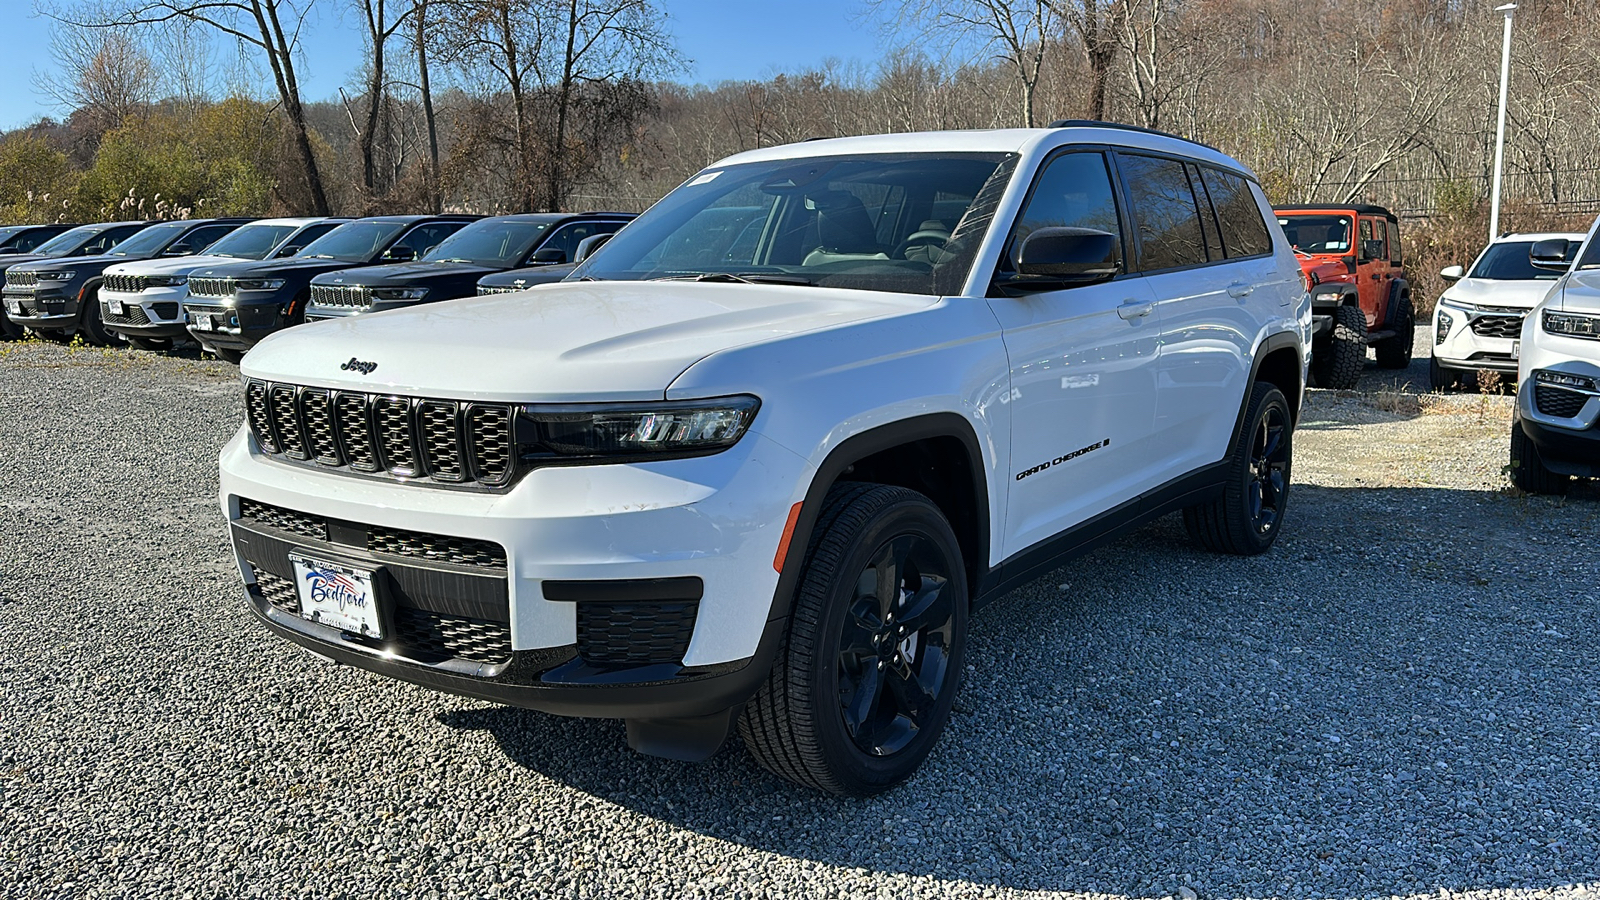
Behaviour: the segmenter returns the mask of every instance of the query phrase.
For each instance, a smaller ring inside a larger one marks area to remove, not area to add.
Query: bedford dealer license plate
[[[108,298],[107,304],[111,314],[119,316],[125,315],[122,301],[118,298]]]
[[[196,331],[213,331],[213,326],[212,317],[208,314],[194,314],[192,323],[193,327]]]
[[[295,570],[301,615],[308,620],[354,633],[381,639],[383,634],[371,572],[339,564],[316,560],[291,552],[290,558]]]

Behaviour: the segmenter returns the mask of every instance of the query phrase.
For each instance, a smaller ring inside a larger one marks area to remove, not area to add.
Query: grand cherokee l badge
[[[341,369],[347,371],[357,371],[364,375],[369,374],[377,368],[376,362],[365,362],[353,357],[348,361],[340,366]]]

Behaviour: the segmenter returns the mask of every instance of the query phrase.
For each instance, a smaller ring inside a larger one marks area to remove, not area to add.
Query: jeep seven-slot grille
[[[269,454],[332,469],[424,479],[443,484],[494,487],[505,486],[514,472],[513,414],[510,406],[472,403],[310,388],[251,380],[246,386],[245,417],[261,449]]]
[[[6,287],[11,288],[26,288],[30,289],[37,285],[38,279],[36,273],[17,271],[13,269],[6,272]]]
[[[1472,320],[1470,326],[1473,332],[1480,337],[1501,338],[1507,338],[1514,339],[1520,336],[1524,315],[1496,315],[1479,317]]]
[[[402,606],[395,609],[393,617],[395,650],[400,656],[424,662],[453,658],[494,665],[510,660],[512,649],[509,624],[450,615],[437,612]],[[267,603],[287,614],[300,616],[299,599],[293,583],[264,570],[253,567],[258,592]]]
[[[370,291],[367,287],[350,285],[321,285],[313,284],[311,287],[310,300],[312,304],[317,305],[356,308],[365,308],[371,305]]]
[[[190,296],[229,297],[234,294],[234,280],[229,278],[190,278],[188,284]]]
[[[1558,418],[1572,418],[1577,416],[1589,399],[1589,395],[1559,387],[1542,384],[1536,384],[1534,389],[1536,406],[1541,414]]]
[[[147,287],[147,278],[143,276],[123,274],[109,274],[104,277],[103,286],[106,290],[115,292],[136,293],[144,291]]]
[[[646,601],[586,601],[577,603],[577,644],[579,655],[590,665],[609,667],[632,667],[656,664],[681,664],[694,630],[699,601],[694,600]]]
[[[526,287],[508,286],[486,286],[480,284],[477,288],[477,296],[486,296],[510,293],[526,290]]]

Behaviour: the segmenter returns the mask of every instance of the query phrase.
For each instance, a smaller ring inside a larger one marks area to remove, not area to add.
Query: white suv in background
[[[187,320],[181,305],[188,295],[187,277],[200,269],[224,263],[293,256],[312,241],[348,220],[344,218],[284,218],[260,220],[239,226],[203,250],[201,255],[143,260],[108,266],[98,293],[101,320],[107,330],[123,335],[134,347],[147,350],[163,350],[172,347],[173,338],[187,338]]]
[[[685,760],[709,757],[736,726],[759,763],[791,781],[840,794],[875,794],[909,777],[942,733],[962,677],[969,611],[1113,536],[1178,509],[1196,541],[1219,552],[1263,553],[1285,521],[1294,426],[1308,364],[1311,309],[1297,262],[1253,174],[1217,150],[1168,135],[1099,123],[1061,123],[1049,128],[841,138],[754,150],[708,166],[635,220],[561,284],[299,327],[264,339],[244,360],[246,424],[221,453],[221,499],[252,614],[277,634],[337,661],[445,691],[561,714],[625,719],[633,748]]]
[[[1433,349],[1430,364],[1430,382],[1434,389],[1454,388],[1481,369],[1513,374],[1518,368],[1517,352],[1524,316],[1545,296],[1559,272],[1533,265],[1528,254],[1536,242],[1565,239],[1574,253],[1584,236],[1580,233],[1506,234],[1489,243],[1468,269],[1451,265],[1439,273],[1450,285],[1437,300],[1433,318]]]
[[[1548,268],[1568,270],[1526,319],[1522,329],[1517,402],[1510,443],[1510,474],[1515,485],[1532,493],[1548,494],[1565,493],[1574,477],[1600,478],[1600,238],[1599,218],[1576,253],[1563,236],[1539,242],[1531,250],[1532,261]]]

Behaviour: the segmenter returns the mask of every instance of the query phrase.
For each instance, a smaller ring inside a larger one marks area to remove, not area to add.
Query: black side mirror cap
[[[555,264],[561,264],[567,262],[567,256],[564,250],[557,248],[543,248],[534,252],[530,262],[536,265]]]
[[[1361,258],[1364,260],[1379,260],[1385,258],[1384,247],[1384,242],[1380,239],[1370,239],[1361,242]]]
[[[1572,261],[1570,254],[1575,248],[1571,246],[1573,242],[1563,238],[1550,238],[1535,242],[1530,249],[1529,258],[1531,265],[1537,268],[1563,272],[1571,269]]]
[[[612,237],[615,232],[607,232],[586,237],[578,243],[574,255],[574,262],[583,262]]]
[[[1017,252],[1017,274],[1025,278],[1033,277],[1071,283],[1088,283],[1112,278],[1122,270],[1118,258],[1118,240],[1115,235],[1093,229],[1073,227],[1046,227],[1035,230],[1024,239]]]

